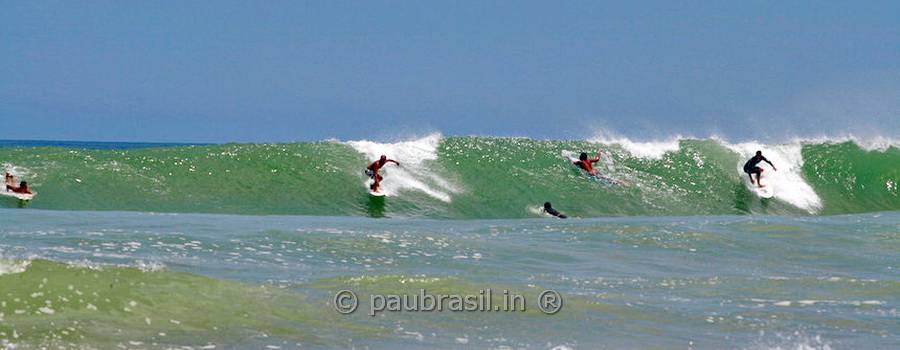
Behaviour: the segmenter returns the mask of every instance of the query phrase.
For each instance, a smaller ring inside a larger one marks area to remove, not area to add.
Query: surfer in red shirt
[[[17,188],[6,184],[6,188],[8,191],[23,194],[32,194],[28,188],[27,183],[28,182],[22,181]]]
[[[374,183],[370,186],[370,190],[374,192],[379,191],[380,183],[383,178],[379,173],[379,170],[388,163],[391,162],[395,163],[399,167],[400,163],[392,159],[388,159],[385,155],[381,155],[380,159],[375,161],[368,166],[366,172],[365,170],[366,175],[373,179]]]
[[[597,170],[593,168],[593,163],[600,161],[600,151],[598,150],[595,157],[589,159],[587,153],[583,152],[579,155],[579,160],[573,163],[580,168],[592,176],[598,176],[599,174]]]

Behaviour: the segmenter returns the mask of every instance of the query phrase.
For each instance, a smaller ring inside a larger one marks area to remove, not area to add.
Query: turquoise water
[[[639,217],[568,220],[541,219],[485,220],[378,219],[341,217],[260,216],[61,211],[3,209],[0,230],[0,320],[0,339],[6,347],[170,348],[179,346],[229,348],[546,348],[697,348],[797,349],[896,348],[900,343],[897,305],[900,301],[900,212],[817,217],[743,216]],[[338,314],[330,303],[335,292],[348,288],[365,297],[373,293],[417,293],[422,287],[435,293],[478,293],[480,289],[509,290],[533,299],[544,289],[557,290],[565,300],[561,312],[548,316],[531,307],[527,312],[455,312],[385,313],[370,318],[363,309],[351,315]]]

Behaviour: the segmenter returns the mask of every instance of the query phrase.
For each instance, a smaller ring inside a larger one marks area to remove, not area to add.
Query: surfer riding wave
[[[392,159],[388,159],[386,155],[382,155],[379,159],[370,164],[364,173],[374,181],[370,187],[371,192],[378,192],[380,188],[380,183],[383,178],[379,173],[379,170],[390,162],[394,163],[398,166],[400,166],[400,163]]]
[[[764,161],[772,166],[773,170],[777,171],[777,168],[767,159],[763,156],[761,151],[757,151],[754,157],[751,158],[744,164],[743,169],[750,179],[751,184],[757,184],[760,188],[765,186],[761,182],[761,175],[764,170],[760,167],[756,165],[761,162]],[[758,175],[755,182],[753,178],[753,174]]]

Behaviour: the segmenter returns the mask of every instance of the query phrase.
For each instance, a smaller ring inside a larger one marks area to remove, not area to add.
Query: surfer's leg
[[[372,190],[374,191],[378,191],[380,187],[380,183],[382,179],[382,177],[376,172],[373,177],[374,181],[374,182],[371,187]]]
[[[763,187],[763,185],[761,182],[761,174],[763,171],[763,169],[759,167],[755,167],[755,172],[757,176],[757,184],[759,187]]]

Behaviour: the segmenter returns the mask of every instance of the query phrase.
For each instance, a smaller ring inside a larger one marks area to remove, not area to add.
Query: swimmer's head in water
[[[587,153],[583,152],[579,155],[579,159],[582,160],[587,160]]]
[[[550,202],[545,202],[543,206],[544,206],[545,209],[548,209],[552,207]]]

